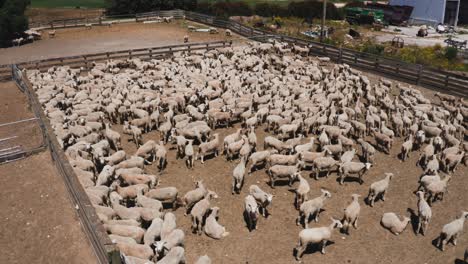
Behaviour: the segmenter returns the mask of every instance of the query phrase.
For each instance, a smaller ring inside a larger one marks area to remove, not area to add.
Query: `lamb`
[[[442,230],[438,239],[438,243],[437,243],[441,250],[443,251],[445,250],[445,246],[448,242],[452,241],[453,245],[457,245],[457,240],[459,236],[463,230],[464,222],[468,216],[468,212],[466,211],[465,211],[461,213],[460,217],[453,221],[443,226]]]
[[[216,133],[212,135],[215,137],[211,140],[211,141],[203,143],[200,144],[199,147],[197,155],[195,158],[196,161],[200,156],[201,163],[204,164],[204,160],[205,156],[210,155],[208,154],[214,153],[215,157],[217,157],[219,153],[219,144],[220,146],[219,139],[219,133]]]
[[[369,189],[367,200],[369,203],[371,207],[373,207],[375,200],[378,196],[381,196],[382,201],[385,201],[385,195],[389,186],[389,184],[394,175],[393,173],[385,173],[385,178],[382,180],[372,183]]]
[[[420,230],[424,236],[425,235],[428,225],[432,216],[432,209],[424,198],[425,194],[423,191],[419,191],[415,193],[418,195],[418,225],[416,229],[416,234],[420,234]]]
[[[445,178],[439,181],[435,181],[430,183],[426,188],[426,192],[428,193],[428,198],[429,205],[430,205],[438,199],[443,200],[444,195],[447,191],[447,187],[448,183],[451,179],[451,175],[447,175]]]
[[[247,195],[244,200],[244,218],[246,219],[249,232],[250,232],[255,229],[257,229],[257,221],[259,213],[258,205],[255,199],[252,195]]]
[[[307,195],[310,190],[310,188],[309,184],[306,179],[305,179],[300,175],[298,175],[299,182],[299,186],[295,189],[295,203],[296,209],[299,209],[300,205],[306,201],[308,200],[308,199]]]
[[[259,210],[263,217],[268,217],[266,216],[270,213],[267,211],[268,204],[269,205],[272,203],[273,195],[265,192],[259,187],[256,185],[251,185],[249,188],[249,194],[254,197],[259,207]]]
[[[253,152],[249,158],[250,165],[251,164],[248,170],[248,173],[251,174],[254,167],[258,166],[263,163],[265,163],[270,155],[278,153],[277,152],[277,150],[267,150],[263,151]]]
[[[195,204],[201,200],[205,197],[208,191],[205,186],[204,187],[203,181],[197,181],[195,185],[196,187],[197,188],[186,193],[182,199],[183,204],[186,206],[186,210],[185,215],[187,215]]]
[[[293,181],[297,179],[300,173],[299,167],[297,166],[276,165],[269,168],[268,168],[267,172],[269,176],[270,180],[270,186],[275,189],[275,183],[277,178],[289,178],[289,186],[291,186]]]
[[[208,192],[203,199],[196,203],[193,207],[190,214],[191,214],[192,224],[192,232],[201,235],[204,222],[203,221],[210,207],[210,200],[218,198],[217,194],[216,193],[212,191],[208,191]]]
[[[104,227],[108,233],[125,237],[130,237],[134,239],[137,243],[141,243],[145,233],[145,230],[141,228],[136,226],[122,225],[115,225],[103,224]]]
[[[322,208],[326,199],[331,198],[331,194],[328,190],[321,189],[322,195],[313,199],[305,202],[300,205],[299,211],[299,215],[296,220],[296,225],[300,225],[301,220],[303,220],[305,228],[308,228],[308,224],[310,221],[310,217],[315,214],[314,218],[315,222],[318,222],[318,218]]]
[[[346,162],[348,163],[343,163],[339,168],[340,182],[341,186],[344,182],[344,179],[350,175],[351,174],[358,174],[360,184],[362,185],[363,181],[362,178],[365,173],[369,170],[372,165],[371,163],[351,162]]]
[[[156,199],[164,203],[168,203],[172,204],[172,207],[174,211],[177,207],[177,200],[178,192],[177,188],[173,187],[167,187],[163,188],[153,189],[149,191],[144,195],[152,199]]]
[[[359,200],[358,200],[360,196],[359,194],[352,194],[352,201],[344,210],[344,216],[342,221],[343,223],[343,231],[349,234],[349,226],[352,224],[355,229],[357,229],[357,224],[360,213],[360,207]]]
[[[173,248],[178,247],[184,247],[184,245],[185,235],[183,231],[179,229],[174,229],[174,230],[170,232],[167,236],[163,238],[159,241],[153,243],[155,247],[155,251],[158,258],[162,256],[170,255],[169,254],[170,252]],[[161,263],[162,259],[161,261],[158,261],[158,263]]]
[[[175,246],[177,247],[174,247],[166,254],[167,255],[157,262],[159,264],[177,264],[182,263],[180,264],[186,263],[185,258],[185,251],[183,247]]]
[[[193,145],[192,146],[193,140],[187,140],[187,142],[185,148],[186,165],[189,169],[193,169],[194,165],[194,158],[195,160]]]
[[[229,232],[226,232],[226,231],[225,227],[224,227],[217,222],[219,208],[217,207],[213,207],[212,209],[211,207],[211,212],[207,218],[206,219],[204,229],[205,234],[210,237],[214,239],[220,239],[225,237],[229,235]]]
[[[316,243],[321,243],[321,253],[325,255],[325,247],[327,243],[330,239],[334,229],[339,229],[343,227],[342,223],[338,220],[331,218],[332,222],[329,226],[325,227],[312,228],[308,229],[309,228],[302,230],[299,234],[299,240],[298,245],[295,249],[295,256],[297,261],[300,261],[304,252],[309,244]]]
[[[243,186],[246,169],[246,158],[244,157],[242,157],[240,163],[234,168],[233,175],[232,185],[231,192],[232,194],[239,193],[240,193],[242,186]]]
[[[395,235],[398,235],[404,231],[407,225],[410,221],[410,218],[405,216],[404,218],[403,216],[403,220],[400,220],[396,214],[392,212],[388,212],[383,214],[381,221],[382,226],[387,229]]]

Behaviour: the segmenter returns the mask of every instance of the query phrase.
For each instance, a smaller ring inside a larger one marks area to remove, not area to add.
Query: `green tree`
[[[11,45],[12,39],[19,37],[21,33],[28,29],[28,20],[25,15],[26,7],[30,4],[30,0],[0,0],[0,47],[7,47]]]

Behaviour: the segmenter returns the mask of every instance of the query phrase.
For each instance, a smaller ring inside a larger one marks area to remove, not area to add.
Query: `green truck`
[[[350,7],[345,9],[346,15],[346,20],[351,24],[384,24],[384,12],[381,10],[372,9],[356,7]]]

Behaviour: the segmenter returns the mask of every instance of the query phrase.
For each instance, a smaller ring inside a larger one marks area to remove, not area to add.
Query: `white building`
[[[459,18],[460,7],[460,3],[466,0],[390,0],[389,5],[411,6],[414,8],[410,19],[410,23],[417,24],[427,24],[436,25],[440,23],[450,25],[457,26]]]

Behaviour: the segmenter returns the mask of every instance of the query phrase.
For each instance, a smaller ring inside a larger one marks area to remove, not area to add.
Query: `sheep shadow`
[[[411,208],[407,208],[407,210],[410,214],[410,219],[413,231],[417,236],[419,234],[417,233],[416,233],[419,220],[419,218],[415,211]]]
[[[454,264],[465,264],[468,262],[463,261],[465,260],[460,259],[456,258],[458,259],[455,259]]]
[[[440,247],[439,246],[439,242],[438,244],[440,236],[437,236],[436,238],[431,241],[432,245],[437,249],[441,251],[442,251]]]
[[[249,231],[250,232],[254,231],[257,225],[257,223],[255,222],[253,222],[253,225],[251,230],[249,226],[248,222],[249,223],[248,213],[245,209],[243,212],[243,215],[245,226]],[[258,218],[257,221],[258,223]]]
[[[255,165],[251,168],[250,173],[254,173],[255,172],[266,168],[266,163],[262,163],[264,164]]]
[[[321,251],[321,243],[315,243],[311,244],[308,244],[305,250],[302,255],[297,257],[302,257],[307,254],[313,254],[318,252],[319,254]],[[327,241],[325,247],[327,247],[330,245],[332,245],[336,243],[333,241]],[[297,252],[296,247],[295,247],[292,252],[293,256],[296,256]]]
[[[343,183],[357,182],[357,184],[358,182],[361,186],[364,181],[364,179],[362,183],[361,183],[360,179],[358,175],[350,175],[352,176],[348,176],[344,178]],[[340,176],[338,175],[337,179],[336,177],[336,182],[339,183],[340,183]]]

